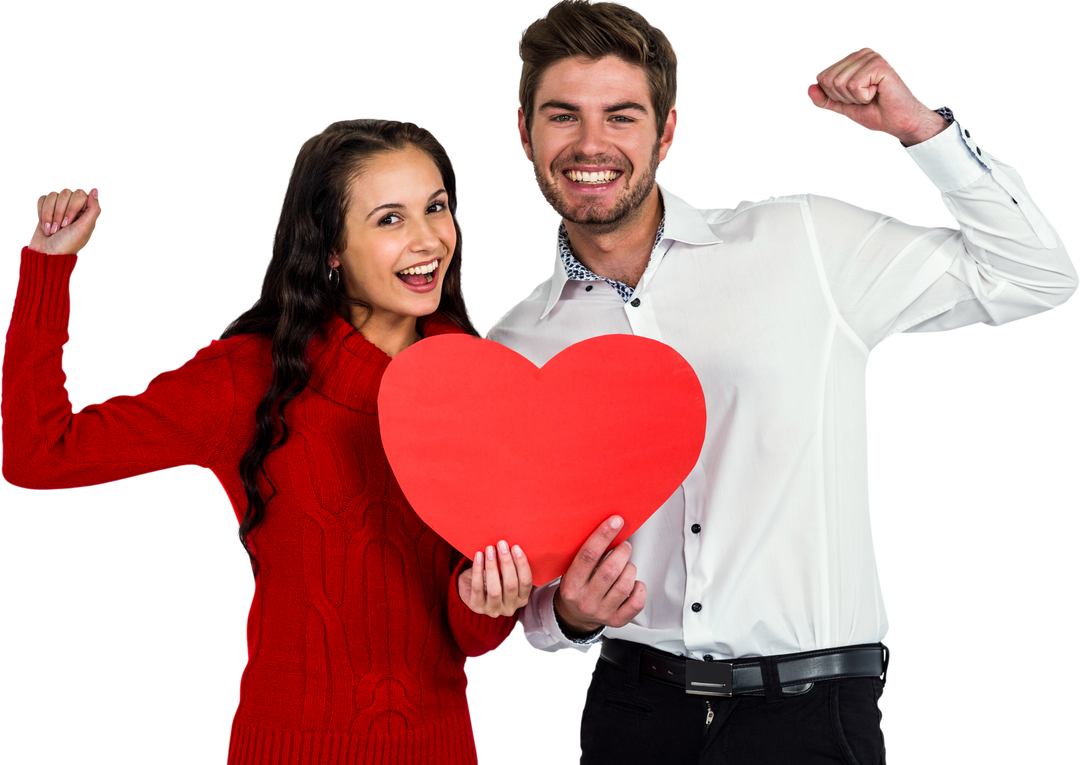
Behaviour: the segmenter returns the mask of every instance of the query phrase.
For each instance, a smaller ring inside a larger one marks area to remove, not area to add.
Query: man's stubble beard
[[[557,179],[552,179],[551,175],[561,175],[561,171],[556,171],[550,175],[546,172],[534,161],[534,173],[542,194],[559,215],[567,221],[578,225],[587,226],[597,234],[608,233],[617,229],[639,209],[655,185],[655,175],[658,167],[660,142],[659,138],[654,145],[648,166],[641,177],[630,185],[609,211],[588,205],[574,209],[570,207],[558,192]],[[582,161],[575,158],[569,164],[588,164],[588,160]]]

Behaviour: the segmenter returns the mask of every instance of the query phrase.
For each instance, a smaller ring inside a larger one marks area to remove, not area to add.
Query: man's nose
[[[576,153],[584,157],[599,156],[605,154],[608,148],[609,142],[606,131],[607,123],[603,117],[596,119],[583,119],[576,144]]]

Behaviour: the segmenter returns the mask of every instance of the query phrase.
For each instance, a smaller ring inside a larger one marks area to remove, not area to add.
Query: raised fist
[[[95,186],[91,189],[80,187],[61,186],[59,190],[51,189],[39,194],[37,199],[33,201],[33,229],[26,244],[30,249],[49,255],[79,255],[90,244],[104,211],[102,204],[102,188]]]

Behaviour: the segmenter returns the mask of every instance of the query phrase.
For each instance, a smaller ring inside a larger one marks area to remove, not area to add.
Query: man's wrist
[[[559,604],[561,599],[560,592],[556,590],[553,600],[553,610],[557,624],[564,636],[572,641],[577,642],[586,641],[594,638],[598,633],[604,629],[604,624],[598,624],[592,628],[571,624],[560,611]]]
[[[951,112],[947,107],[937,110],[930,110],[923,107],[923,112],[920,124],[914,132],[896,136],[905,147],[909,148],[932,138],[945,130],[952,123]]]

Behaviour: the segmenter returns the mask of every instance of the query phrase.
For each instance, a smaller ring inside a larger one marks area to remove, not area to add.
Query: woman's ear
[[[336,255],[332,254],[328,256],[327,264],[331,268],[338,268],[340,265],[340,259]]]

